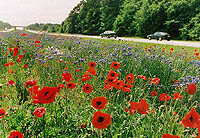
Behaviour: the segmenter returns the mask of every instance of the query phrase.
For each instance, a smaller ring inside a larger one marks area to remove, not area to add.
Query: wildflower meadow
[[[153,44],[145,44],[132,42],[112,41],[102,41],[95,39],[87,39],[74,37],[51,36],[40,34],[33,34],[20,31],[9,32],[0,35],[0,138],[107,138],[200,138],[200,48],[193,48],[190,54],[186,48],[175,48],[165,49],[165,47]]]

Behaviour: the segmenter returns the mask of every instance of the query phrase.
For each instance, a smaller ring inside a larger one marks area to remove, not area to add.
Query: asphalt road
[[[169,41],[165,40],[160,41],[154,40],[142,39],[130,38],[118,37],[117,40],[129,41],[140,42],[147,43],[160,44],[169,45],[180,46],[193,47],[200,48],[200,40],[199,42],[181,41],[177,41],[173,40]],[[99,36],[91,36],[87,35],[73,34],[69,34],[53,33],[48,33],[48,35],[55,35],[59,36],[57,35],[64,36],[73,36],[77,37],[90,38],[107,39],[109,38],[102,38]],[[41,34],[42,32],[35,31],[31,30],[25,30],[32,33],[34,33]],[[111,38],[109,39],[113,39],[115,38]]]
[[[182,41],[177,41],[173,40],[169,41],[165,40],[160,41],[154,40],[142,39],[130,38],[118,37],[117,40],[129,41],[140,42],[146,43],[161,44],[169,45],[180,46],[193,47],[200,48],[200,42],[196,42]],[[68,36],[82,37],[87,38],[94,38],[103,39],[107,39],[109,38],[102,38],[99,36],[82,35],[78,34],[66,34],[52,33],[48,33],[49,35],[53,35]],[[29,32],[38,33],[40,33],[35,31],[30,30],[29,31]],[[115,38],[111,38],[109,39],[114,39]]]

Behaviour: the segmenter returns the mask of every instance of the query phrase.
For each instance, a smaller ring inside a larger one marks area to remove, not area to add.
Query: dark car
[[[154,39],[162,41],[164,39],[165,39],[169,41],[171,38],[171,37],[168,33],[162,32],[156,32],[153,34],[151,34],[146,37],[150,40],[153,39]]]
[[[102,38],[104,37],[111,38],[109,37],[114,37],[116,40],[117,36],[116,32],[112,31],[105,31],[105,32],[100,34],[100,35]]]

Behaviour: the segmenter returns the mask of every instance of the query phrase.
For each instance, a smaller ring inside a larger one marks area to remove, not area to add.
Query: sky
[[[27,25],[35,23],[56,23],[61,24],[63,20],[67,17],[70,12],[80,1],[81,0],[0,0],[0,20],[4,22],[7,22],[14,26],[15,25]]]

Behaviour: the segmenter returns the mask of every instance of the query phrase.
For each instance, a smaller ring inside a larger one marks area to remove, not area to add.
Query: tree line
[[[7,29],[11,28],[11,25],[10,24],[6,22],[0,21],[0,30],[4,30],[6,27]]]
[[[48,24],[40,23],[34,23],[36,24],[31,24],[26,27],[28,30],[44,31],[52,32],[52,33],[56,32],[60,32],[60,29],[61,25],[60,24],[56,24],[46,23]]]
[[[98,35],[103,32],[107,30],[114,30],[118,35],[123,36],[136,36],[145,37],[149,34],[153,33],[157,31],[161,31],[169,33],[173,39],[192,40],[200,40],[200,0],[82,0],[70,13],[66,19],[62,23],[60,29],[60,33],[75,33],[93,35]]]

